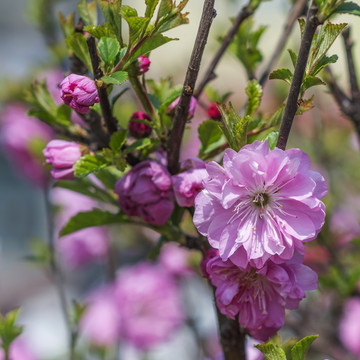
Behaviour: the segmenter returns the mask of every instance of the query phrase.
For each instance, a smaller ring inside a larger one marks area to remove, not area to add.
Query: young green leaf
[[[75,12],[73,12],[66,18],[60,11],[58,15],[59,16],[59,20],[62,32],[65,38],[66,38],[72,35],[75,31]]]
[[[314,94],[311,98],[304,100],[301,101],[296,113],[296,115],[301,115],[305,112],[310,110],[314,107],[313,102],[314,98]]]
[[[199,151],[199,156],[201,156],[210,151],[211,151],[211,146],[219,141],[222,137],[222,132],[219,126],[219,122],[212,120],[209,120],[202,122],[198,128],[198,132],[200,141],[201,143]]]
[[[60,232],[60,236],[62,237],[82,229],[95,226],[100,226],[114,224],[119,223],[125,220],[126,216],[120,213],[115,214],[108,211],[104,211],[96,208],[86,212],[81,212],[72,217],[65,225]]]
[[[120,85],[127,80],[128,76],[128,73],[124,71],[118,71],[114,73],[107,76],[103,76],[101,79],[104,83],[109,84]]]
[[[76,177],[80,177],[80,178],[88,175],[93,172],[97,171],[107,165],[107,161],[102,157],[89,154],[87,154],[83,156],[78,160],[77,160],[73,167],[74,167],[74,173]]]
[[[172,12],[173,8],[173,5],[172,0],[161,0],[159,8],[157,17],[157,21],[163,17],[167,15]]]
[[[74,34],[66,38],[65,41],[68,47],[84,64],[88,70],[92,73],[93,73],[92,65],[85,36],[83,34],[79,33],[74,33]]]
[[[127,137],[127,130],[118,130],[120,131],[115,132],[111,137],[109,145],[111,149],[114,153],[118,153],[121,149],[125,142]]]
[[[266,136],[265,140],[268,140],[269,147],[272,151],[275,147],[278,139],[279,133],[279,131],[272,131]]]
[[[263,353],[265,357],[265,360],[286,360],[285,352],[277,345],[270,343],[266,343],[268,344],[259,345],[255,345],[255,347]]]
[[[292,359],[290,360],[304,360],[309,347],[312,343],[318,336],[319,335],[314,335],[312,336],[308,336],[299,341],[295,344],[291,350],[291,355]]]
[[[151,19],[154,13],[156,7],[159,1],[160,0],[145,0],[146,7],[145,16]]]
[[[270,81],[271,80],[274,79],[278,79],[283,80],[289,84],[291,84],[292,78],[293,78],[293,74],[289,69],[283,68],[282,69],[278,69],[273,71],[269,76]]]
[[[248,97],[248,100],[245,113],[245,116],[254,114],[260,105],[263,92],[261,85],[255,80],[250,80],[247,85],[246,89],[245,90]]]
[[[305,75],[303,80],[300,92],[300,96],[301,98],[305,91],[311,87],[319,85],[326,85],[320,78],[313,76]]]
[[[137,150],[141,150],[147,147],[152,145],[152,143],[151,139],[147,138],[142,138],[144,139],[139,139],[137,140],[125,149],[124,148],[123,154],[126,155],[131,152]]]
[[[9,350],[11,343],[22,333],[23,327],[16,325],[16,321],[20,311],[20,309],[16,309],[9,312],[4,316],[0,314],[0,337],[2,341],[1,347],[4,349],[5,354],[5,358],[8,358]]]
[[[139,38],[142,33],[146,31],[147,25],[149,24],[150,18],[146,17],[138,17],[137,15],[137,11],[129,6],[122,6],[120,12],[121,15],[125,20],[128,24],[129,30],[130,44],[134,44]]]
[[[335,13],[339,13],[350,14],[360,16],[360,6],[357,4],[353,2],[346,2],[344,3],[343,3],[339,6],[336,8]]]
[[[108,37],[102,37],[99,41],[97,47],[99,54],[103,61],[107,64],[109,64],[114,61],[116,57],[119,52],[120,48],[119,42],[114,38]]]
[[[98,0],[98,3],[101,10],[105,18],[105,19],[110,25],[114,33],[118,39],[119,40],[121,39],[122,23],[122,19],[119,15],[120,10],[121,6],[122,0],[111,0],[113,1],[105,0]]]
[[[105,23],[98,26],[88,25],[89,26],[84,26],[84,31],[88,32],[89,33],[96,38],[99,39],[103,37],[115,37],[114,31],[112,29],[109,23],[107,22],[105,22]]]
[[[298,56],[297,55],[292,49],[291,49],[286,50],[288,51],[291,58],[292,63],[294,67],[294,69],[297,61]]]
[[[97,25],[97,9],[96,0],[90,1],[92,2],[87,2],[87,0],[81,0],[77,5],[79,15],[83,21],[85,25]]]

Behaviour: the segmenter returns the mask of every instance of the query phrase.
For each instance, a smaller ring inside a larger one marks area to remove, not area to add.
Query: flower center
[[[268,204],[270,199],[268,195],[269,194],[263,193],[256,193],[253,198],[253,203],[258,207],[262,208],[262,209]]]

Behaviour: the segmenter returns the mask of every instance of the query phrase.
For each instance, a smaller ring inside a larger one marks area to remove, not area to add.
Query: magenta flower
[[[73,269],[82,267],[96,261],[104,260],[108,254],[109,244],[109,235],[104,227],[93,227],[80,230],[59,238],[56,238],[55,245],[56,250],[59,255],[61,260],[68,266]],[[78,212],[89,211],[98,206],[96,202],[88,197],[62,188],[54,188],[51,194],[53,204],[61,208],[56,214],[55,219],[55,228],[57,235],[72,216],[76,215]]]
[[[141,55],[138,59],[139,69],[140,67],[140,73],[142,74],[146,73],[149,69],[150,65],[151,62],[150,62],[149,58],[143,55]]]
[[[203,181],[209,176],[205,168],[207,163],[197,158],[193,158],[189,159],[182,163],[182,168],[186,168],[188,169],[176,175],[172,176],[172,182],[175,196],[177,203],[181,206],[185,207],[189,207],[194,206],[194,201],[199,192],[203,189]]]
[[[170,274],[176,276],[187,276],[192,274],[193,272],[190,266],[190,251],[186,248],[182,247],[177,243],[173,242],[169,242],[162,246],[160,254],[158,258],[159,264]]]
[[[194,115],[197,104],[197,100],[196,98],[192,96],[191,99],[189,107],[189,115],[190,117]],[[176,107],[179,102],[180,98],[179,96],[178,98],[171,103],[168,108],[170,111],[175,110]]]
[[[285,318],[285,309],[293,309],[297,308],[301,299],[305,297],[305,290],[313,290],[317,288],[317,274],[309,268],[301,263],[303,257],[296,255],[292,260],[282,264],[275,264],[269,261],[262,269],[255,269],[249,266],[245,269],[235,265],[229,260],[224,262],[219,256],[211,258],[208,262],[206,268],[211,282],[216,288],[216,301],[220,312],[233,319],[238,315],[239,323],[247,329],[253,338],[265,341],[273,335],[283,326]]]
[[[43,152],[47,163],[53,165],[51,172],[52,177],[56,179],[66,179],[70,180],[75,179],[73,166],[75,163],[81,156],[80,146],[75,142],[71,142],[63,140],[51,140],[47,145]]]
[[[155,161],[143,161],[135,166],[122,178],[115,184],[115,191],[119,196],[118,202],[122,210],[127,214],[131,216],[140,216],[148,223],[156,225],[164,225],[170,217],[174,207],[173,194],[172,190],[171,177],[166,168]]]
[[[211,246],[219,250],[221,258],[225,261],[230,258],[233,263],[246,268],[248,264],[260,268],[270,259],[278,264],[292,258],[295,249],[303,253],[303,242],[315,239],[324,224],[325,206],[319,199],[326,195],[327,187],[324,178],[318,173],[310,170],[310,161],[307,155],[299,149],[281,150],[276,148],[271,152],[267,142],[254,141],[254,143],[244,146],[238,153],[230,149],[225,150],[224,168],[214,162],[210,162],[206,168],[210,178],[204,181],[204,190],[195,198],[195,212],[193,221],[199,232],[207,237]]]
[[[221,118],[221,114],[216,104],[217,103],[211,103],[208,108],[207,111],[208,116],[211,118],[215,120],[220,120]]]
[[[360,344],[359,340],[360,328],[360,297],[354,297],[347,300],[345,304],[342,317],[340,322],[339,329],[339,333],[340,339],[345,347],[353,354],[356,355],[357,359],[360,359]]]
[[[151,122],[152,120],[149,115],[140,111],[135,111],[137,112],[134,112],[129,121],[128,126],[130,134],[136,138],[143,138],[147,137],[151,134],[152,128],[149,126],[145,124],[136,121],[132,121],[135,119],[146,120]]]
[[[0,139],[2,147],[16,169],[23,174],[27,178],[34,183],[42,186],[47,182],[49,175],[43,165],[44,159],[41,151],[54,136],[52,129],[47,125],[36,118],[27,116],[27,109],[19,104],[12,104],[6,106],[1,114],[1,120]]]
[[[85,113],[89,111],[89,107],[100,101],[98,95],[97,89],[94,81],[88,77],[74,74],[70,74],[60,83],[61,93],[61,97],[66,105],[68,105],[80,113]]]
[[[117,340],[125,341],[139,349],[146,350],[168,339],[184,321],[184,316],[180,301],[181,297],[178,289],[173,279],[168,273],[164,272],[162,267],[156,266],[149,263],[142,263],[121,272],[110,289],[100,290],[100,296],[96,296],[87,309],[81,323],[82,330],[91,336],[91,340],[99,345],[113,343]],[[107,332],[107,337],[98,329],[99,327]]]

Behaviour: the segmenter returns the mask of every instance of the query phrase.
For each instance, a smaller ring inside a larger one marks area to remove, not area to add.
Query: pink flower
[[[52,177],[56,179],[66,179],[70,180],[75,179],[73,166],[75,163],[81,156],[80,146],[75,142],[71,142],[63,140],[51,140],[47,145],[43,152],[47,163],[53,165],[51,172]]]
[[[317,276],[315,272],[301,263],[303,257],[296,255],[292,260],[282,264],[275,264],[269,261],[262,269],[255,269],[250,266],[244,269],[233,264],[230,260],[224,261],[218,256],[209,260],[206,267],[211,283],[217,288],[215,293],[217,305],[221,313],[233,319],[238,315],[239,323],[247,329],[253,338],[265,341],[273,335],[283,326],[285,317],[285,309],[293,309],[297,308],[301,299],[305,297],[305,290],[313,290],[317,288]]]
[[[9,351],[9,356],[10,360],[33,360],[37,359],[35,357],[26,345],[22,340],[21,337],[18,337],[11,343]],[[3,349],[0,349],[0,360],[4,360],[5,358]]]
[[[254,143],[244,146],[238,153],[230,149],[225,150],[224,168],[214,162],[207,164],[208,179],[204,181],[204,190],[195,198],[195,212],[193,221],[199,232],[207,237],[211,246],[219,250],[221,258],[225,261],[230,258],[233,263],[246,268],[248,264],[260,268],[270,259],[275,262],[280,263],[292,258],[295,248],[303,254],[303,242],[315,239],[324,224],[325,206],[319,199],[326,195],[327,187],[324,179],[320,174],[310,170],[310,161],[307,155],[299,149],[281,150],[276,148],[271,152],[267,142],[254,141]]]
[[[160,254],[158,258],[159,264],[170,274],[176,276],[186,276],[192,274],[193,272],[190,266],[189,261],[190,251],[187,249],[174,242],[169,242],[162,246]]]
[[[93,105],[97,102],[99,102],[99,99],[97,89],[93,80],[85,76],[78,75],[74,74],[70,74],[60,83],[61,93],[61,97],[66,105],[68,105],[77,111],[81,113],[85,113],[89,111],[89,107]]]
[[[108,253],[109,245],[109,237],[105,228],[101,227],[93,227],[80,230],[56,239],[55,246],[57,252],[63,262],[71,268],[79,268],[96,261],[105,259]],[[55,220],[55,225],[56,233],[59,233],[62,228],[72,216],[76,215],[78,212],[89,211],[96,207],[97,203],[88,197],[62,188],[54,188],[51,195],[53,204],[62,208],[56,213]]]
[[[149,69],[151,61],[150,63],[150,59],[143,55],[141,55],[138,59],[139,69],[140,67],[140,73],[142,74],[146,73]]]
[[[197,100],[196,98],[192,96],[190,101],[189,110],[189,115],[190,117],[194,115],[197,104]],[[175,110],[175,109],[179,102],[180,98],[179,96],[178,98],[171,103],[168,108],[170,111]]]
[[[150,121],[151,122],[152,120],[147,114],[140,111],[135,111],[137,112],[134,112],[129,121],[128,126],[130,134],[136,138],[144,138],[150,135],[152,130],[153,129],[149,126],[145,124],[136,121],[132,121],[132,120],[137,119]]]
[[[209,117],[215,120],[217,120],[221,119],[221,114],[216,104],[217,103],[211,103],[208,108],[207,111]]]
[[[168,339],[172,334],[184,321],[184,316],[180,301],[180,295],[172,277],[160,267],[145,262],[120,272],[111,288],[106,290],[100,290],[103,294],[90,303],[80,325],[86,334],[91,334],[91,340],[99,345],[108,344],[117,340],[125,341],[137,348],[146,350]],[[97,329],[99,327],[105,329],[107,336]],[[108,327],[112,330],[107,331]]]
[[[354,297],[347,300],[344,306],[343,314],[340,322],[339,329],[339,335],[342,342],[345,347],[359,359],[360,359],[360,310],[360,297]]]
[[[182,168],[186,168],[189,167],[188,170],[182,172],[176,175],[172,176],[172,182],[175,196],[177,203],[181,206],[185,207],[189,207],[194,206],[194,202],[195,198],[198,194],[203,188],[203,182],[208,176],[206,169],[206,163],[198,158],[193,158],[186,161],[182,163]]]
[[[22,173],[31,181],[38,185],[43,186],[49,178],[48,174],[43,165],[44,160],[41,151],[54,136],[52,129],[47,125],[36,118],[27,116],[27,109],[19,104],[12,104],[6,106],[1,114],[1,123],[0,140],[3,148],[6,154],[17,169]]]
[[[131,216],[140,216],[148,223],[156,225],[164,225],[170,217],[174,207],[171,177],[166,168],[154,161],[143,161],[135,166],[122,178],[115,184],[115,191],[119,196],[119,204],[122,210],[127,214]]]

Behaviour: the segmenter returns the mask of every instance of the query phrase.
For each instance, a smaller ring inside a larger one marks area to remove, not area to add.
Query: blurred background
[[[344,349],[338,337],[338,323],[345,299],[359,295],[358,276],[360,269],[355,257],[359,255],[357,246],[360,242],[360,168],[359,140],[349,120],[342,116],[333,98],[325,86],[316,92],[315,108],[296,120],[289,147],[298,147],[310,154],[314,169],[322,173],[328,180],[330,191],[325,201],[328,208],[328,223],[315,245],[310,246],[308,263],[323,276],[320,286],[323,294],[312,294],[299,311],[289,315],[289,328],[284,330],[284,336],[320,334],[313,358],[322,360],[325,356],[340,360],[357,358],[349,352],[344,355]],[[37,359],[63,359],[67,348],[66,326],[54,281],[38,262],[31,261],[29,255],[39,251],[39,242],[48,238],[49,231],[46,190],[26,174],[25,165],[16,164],[3,146],[0,151],[0,312],[5,312],[21,305],[19,322],[25,326],[23,338]],[[17,115],[9,111],[8,105],[21,102],[22,92],[34,79],[53,78],[56,86],[67,70],[66,51],[62,43],[63,36],[57,21],[58,11],[66,15],[76,10],[76,1],[36,0],[0,1],[0,104],[3,118]],[[151,359],[199,359],[194,334],[210,344],[216,336],[215,318],[210,291],[195,272],[180,281],[188,302],[185,306],[193,323],[186,324],[171,341],[170,345],[160,347],[153,351]],[[190,24],[170,30],[168,36],[180,38],[151,53],[151,67],[148,77],[156,79],[172,77],[174,84],[182,84],[195,38],[203,1],[190,0],[186,8],[189,13]],[[287,20],[292,1],[274,0],[262,3],[254,18],[255,26],[267,26],[259,44],[263,56],[257,73],[263,69],[271,55]],[[232,91],[230,98],[236,109],[241,109],[245,100],[246,71],[233,54],[227,53],[216,71],[218,77],[210,85],[221,93]],[[106,269],[102,263],[92,264],[79,270],[73,270],[65,264],[64,271],[68,299],[83,298],[106,278]],[[217,15],[212,26],[199,77],[200,78],[219,46],[218,37],[225,34],[230,25],[229,17],[237,13],[246,2],[237,0],[218,0],[216,4]],[[143,257],[158,237],[150,231],[140,231],[148,245],[144,246],[132,229],[115,229],[109,231],[122,250],[122,261],[129,264]],[[261,112],[271,114],[285,98],[288,87],[277,80],[266,83]],[[339,55],[339,60],[332,69],[343,89],[349,89],[345,56],[341,39],[337,39],[330,53]],[[199,106],[187,132],[188,141],[183,157],[197,155],[196,126],[207,117],[206,111]],[[358,17],[342,16],[337,22],[350,22],[354,38],[354,58],[360,60],[360,48],[357,35],[360,31],[360,23]],[[119,122],[125,124],[137,106],[129,93],[118,111]],[[298,28],[296,24],[285,48],[297,49],[299,36]],[[133,348],[124,346],[123,355],[124,360],[139,359],[139,354]],[[289,55],[284,51],[274,68],[290,66]],[[145,7],[143,0],[132,0],[123,2],[134,7],[141,13]],[[291,329],[292,324],[305,324],[302,332],[295,334]],[[336,339],[331,353],[327,348],[328,339]],[[198,254],[189,254],[189,261],[199,262]],[[21,133],[25,129],[20,126],[13,131]],[[202,100],[205,104],[209,102],[205,95]]]

